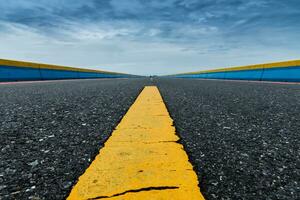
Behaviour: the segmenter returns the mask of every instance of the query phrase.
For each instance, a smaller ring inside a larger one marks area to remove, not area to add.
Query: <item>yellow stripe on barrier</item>
[[[234,67],[222,68],[210,70],[205,70],[194,72],[185,73],[179,74],[174,74],[177,75],[200,74],[207,73],[220,72],[239,71],[247,70],[264,69],[274,68],[287,67],[291,67],[300,66],[300,60],[295,60],[291,61],[279,62],[262,64],[252,65],[242,66]]]
[[[196,174],[193,170],[193,166],[188,162],[188,157],[181,144],[177,143],[179,139],[172,124],[173,123],[157,88],[153,86],[143,88],[144,89],[105,144],[100,153],[81,177],[70,193],[68,200],[82,200],[103,199],[108,198],[116,200],[204,200],[200,191]]]
[[[65,66],[54,65],[37,63],[30,62],[18,61],[10,60],[0,59],[0,65],[5,66],[17,67],[30,68],[46,69],[55,70],[76,71],[74,72],[88,72],[97,73],[116,74],[123,74],[121,73],[112,72],[97,70],[87,69],[81,68],[77,68]]]
[[[40,68],[39,64],[35,63],[34,63],[19,61],[8,60],[0,59],[0,65],[7,66],[21,67],[28,68]]]

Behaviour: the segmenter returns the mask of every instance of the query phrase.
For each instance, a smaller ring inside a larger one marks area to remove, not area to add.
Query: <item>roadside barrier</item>
[[[300,60],[295,60],[293,61],[281,62],[264,64],[235,67],[223,68],[219,69],[202,71],[187,73],[171,75],[171,77],[184,78],[191,78],[214,79],[218,79],[241,80],[246,80],[267,81],[271,81],[294,82],[300,82]]]
[[[45,80],[49,80],[72,79],[82,79],[105,78],[123,78],[136,77],[133,75],[111,72],[96,70],[77,68],[62,66],[43,64],[27,62],[8,60],[0,59],[0,81],[24,81]]]

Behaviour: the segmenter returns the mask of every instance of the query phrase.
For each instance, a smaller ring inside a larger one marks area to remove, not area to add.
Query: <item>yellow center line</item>
[[[168,112],[157,87],[153,86],[147,86],[141,93],[103,147],[92,163],[81,177],[70,193],[68,200],[91,200],[95,199],[134,200],[204,200],[199,188],[196,174],[193,170],[193,166],[188,162],[188,157],[181,144],[177,143],[179,139],[172,124],[174,123]]]

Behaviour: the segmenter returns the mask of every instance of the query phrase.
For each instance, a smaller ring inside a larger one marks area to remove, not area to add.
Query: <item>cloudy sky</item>
[[[0,0],[0,58],[23,60],[114,71],[136,74],[166,74],[249,64],[296,59],[300,59],[300,0],[295,0]]]

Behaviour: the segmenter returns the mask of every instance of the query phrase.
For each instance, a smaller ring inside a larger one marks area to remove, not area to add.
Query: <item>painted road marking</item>
[[[147,86],[141,93],[103,147],[99,154],[81,177],[69,195],[68,200],[90,200],[110,198],[116,200],[200,200],[204,200],[199,188],[196,174],[193,170],[193,166],[188,162],[188,157],[181,144],[176,142],[180,139],[176,134],[174,126],[172,126],[173,120],[171,119],[157,87],[153,86]]]

